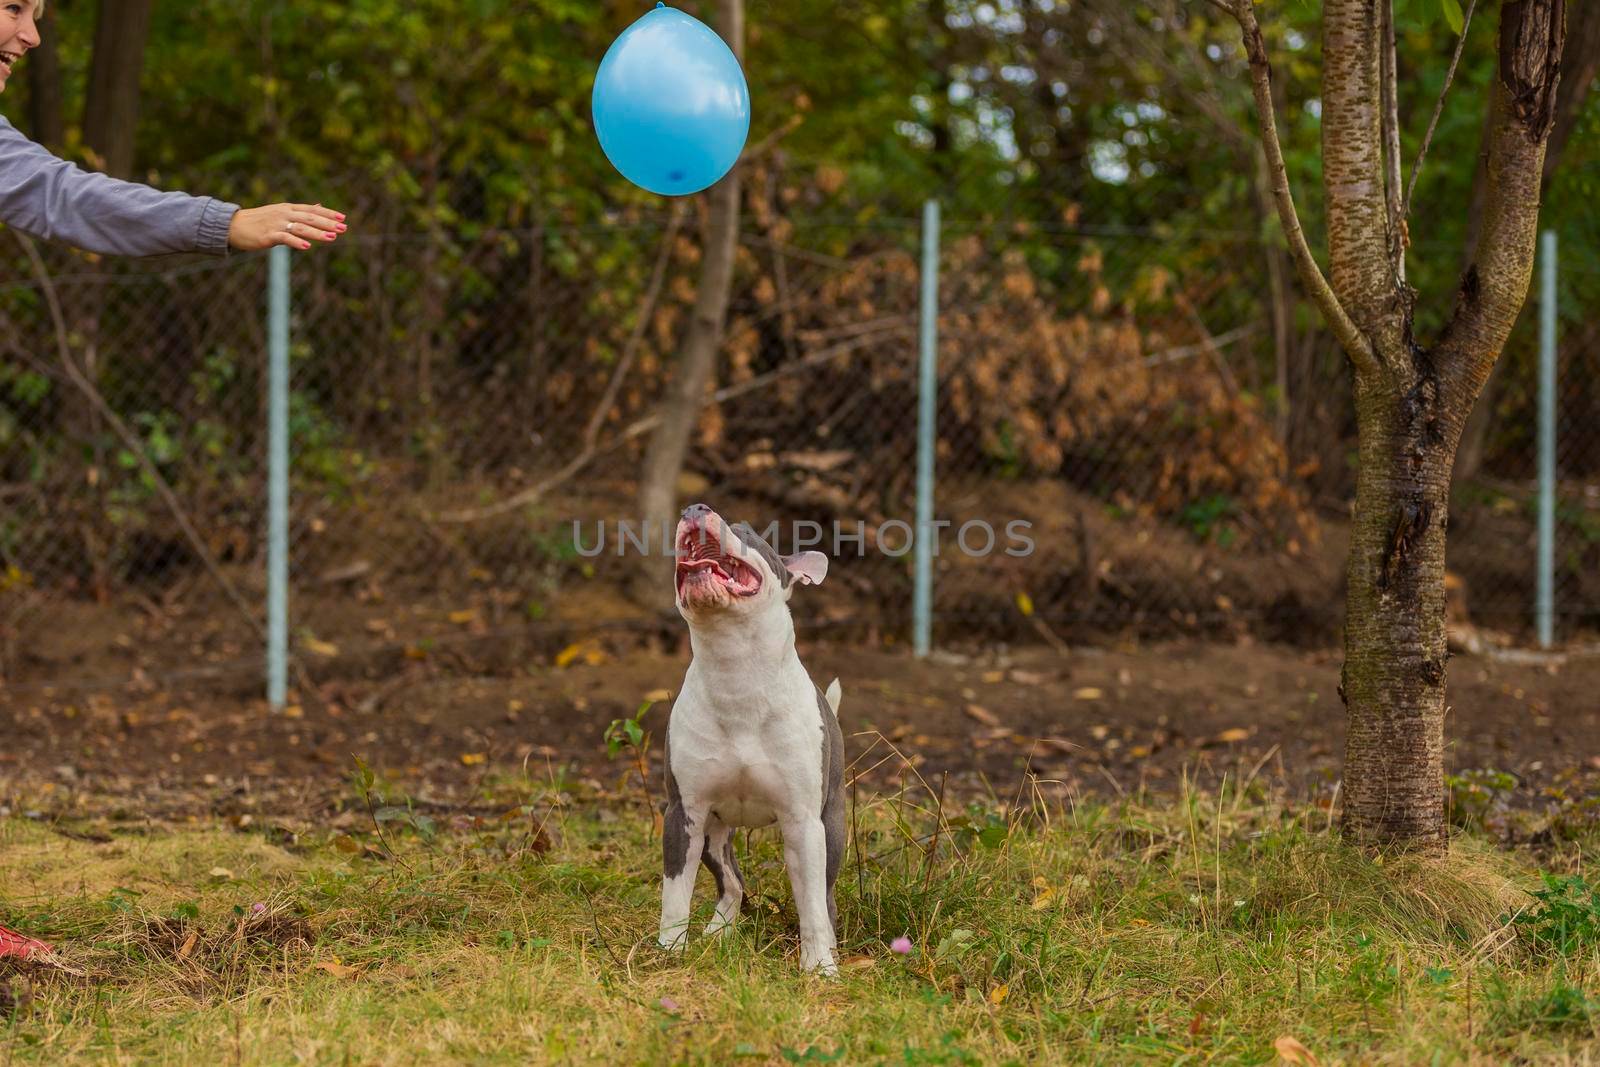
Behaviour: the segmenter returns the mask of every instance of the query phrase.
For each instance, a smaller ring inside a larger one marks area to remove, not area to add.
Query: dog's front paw
[[[831,952],[824,952],[814,956],[809,953],[802,952],[802,969],[806,972],[829,978],[836,978],[839,973],[837,964]]]
[[[670,932],[663,930],[658,937],[658,946],[667,952],[679,953],[684,950],[687,939],[687,930],[681,930]]]

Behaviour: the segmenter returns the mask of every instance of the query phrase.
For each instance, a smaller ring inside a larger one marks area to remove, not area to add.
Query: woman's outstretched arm
[[[234,203],[174,191],[166,192],[81,169],[27,138],[0,116],[0,221],[31,234],[101,254],[140,256],[190,252],[225,255],[231,247],[254,251],[281,243],[301,250],[333,240],[345,228],[340,214],[319,206],[285,204],[242,210]]]

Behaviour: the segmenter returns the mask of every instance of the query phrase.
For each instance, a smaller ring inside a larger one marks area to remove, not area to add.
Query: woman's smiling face
[[[37,4],[32,0],[5,0],[0,6],[0,91],[4,90],[16,63],[26,52],[40,43],[39,29],[36,22]]]

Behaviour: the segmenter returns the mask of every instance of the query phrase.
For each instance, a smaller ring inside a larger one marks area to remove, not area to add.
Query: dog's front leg
[[[838,974],[834,953],[836,939],[828,902],[826,833],[820,815],[806,815],[785,820],[781,827],[786,861],[799,917],[802,969],[832,976]]]
[[[669,802],[663,821],[663,877],[661,918],[658,942],[662,948],[679,951],[686,942],[694,883],[698,870],[705,838],[705,812],[693,811],[679,797]]]

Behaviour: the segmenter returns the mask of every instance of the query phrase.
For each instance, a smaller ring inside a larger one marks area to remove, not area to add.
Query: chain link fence
[[[941,236],[936,518],[948,521],[934,575],[935,644],[1207,636],[1333,642],[1339,625],[1353,433],[1342,357],[1273,276],[1272,249],[1252,231],[1101,227],[1067,216],[1057,227],[948,220]],[[688,204],[671,216],[617,214],[597,225],[365,235],[293,261],[291,647],[300,665],[426,656],[474,670],[613,627],[661,632],[663,606],[628,593],[626,558],[592,551],[597,530],[635,516],[641,458],[695,298],[704,219]],[[0,676],[13,690],[214,677],[248,690],[258,684],[262,644],[266,429],[266,258],[116,264],[8,238],[11,282],[0,300]],[[755,523],[807,521],[855,533],[821,593],[796,613],[815,635],[898,642],[910,634],[911,559],[892,523],[914,519],[920,223],[757,211],[743,220],[725,339],[678,494]],[[1456,602],[1474,624],[1527,639],[1534,595],[1534,331],[1524,322],[1508,348],[1480,470],[1458,490],[1449,552]],[[1600,401],[1595,329],[1574,297],[1561,324],[1557,633],[1569,639],[1600,624]],[[1563,278],[1564,294],[1594,293],[1600,277],[1578,269]],[[998,533],[989,551],[960,527],[977,519]],[[1006,553],[1012,522],[1025,523],[1031,552]]]

